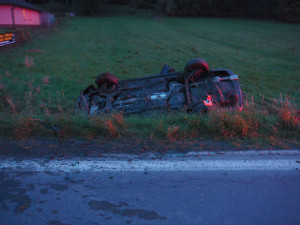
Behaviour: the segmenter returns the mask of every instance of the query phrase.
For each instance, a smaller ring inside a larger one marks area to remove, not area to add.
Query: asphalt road
[[[22,159],[6,158],[0,159],[0,224],[48,224],[52,225],[73,224],[158,224],[217,224],[248,225],[252,224],[267,225],[271,224],[300,225],[300,151],[280,152],[239,153],[209,153],[177,155],[148,155],[142,156],[120,155],[105,155],[100,158],[83,158],[54,160],[42,158],[26,158]]]

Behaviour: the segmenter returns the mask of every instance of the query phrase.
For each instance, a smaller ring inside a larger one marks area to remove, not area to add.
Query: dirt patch
[[[0,173],[0,180],[2,181],[1,185],[0,198],[0,204],[3,209],[8,209],[12,207],[13,207],[15,212],[19,213],[23,212],[30,207],[32,201],[26,193],[26,188],[21,186],[21,182],[11,177],[7,177],[4,173]],[[17,173],[13,175],[17,177]]]
[[[54,189],[56,191],[63,191],[68,190],[68,185],[62,184],[54,184],[50,186],[50,189]]]
[[[211,140],[199,141],[175,141],[173,142],[164,140],[130,139],[126,138],[122,139],[99,138],[94,140],[68,139],[63,140],[43,139],[35,139],[24,141],[13,141],[4,139],[0,140],[0,156],[5,158],[12,157],[16,159],[20,158],[20,160],[25,158],[40,157],[50,158],[48,160],[76,157],[103,157],[103,154],[112,153],[122,153],[140,155],[147,153],[159,153],[163,154],[168,153],[186,153],[192,151],[198,152],[205,151],[228,151],[253,149],[262,150],[285,149],[299,149],[299,147],[290,143],[285,143],[284,148],[281,146],[266,145],[262,146],[253,146],[253,144],[245,143],[237,145],[224,141],[215,141]]]
[[[129,205],[127,203],[121,202],[117,205],[106,201],[99,201],[93,200],[88,203],[91,209],[94,210],[100,210],[112,212],[114,214],[119,215],[123,217],[132,217],[136,216],[140,218],[141,219],[150,220],[154,220],[158,219],[162,220],[166,220],[167,218],[163,216],[159,216],[155,211],[151,211],[143,209],[131,209],[125,208]]]

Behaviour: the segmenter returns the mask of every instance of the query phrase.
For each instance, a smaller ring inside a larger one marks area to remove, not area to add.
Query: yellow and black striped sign
[[[11,44],[15,43],[15,37],[14,33],[0,33],[0,46],[5,46],[3,45]]]

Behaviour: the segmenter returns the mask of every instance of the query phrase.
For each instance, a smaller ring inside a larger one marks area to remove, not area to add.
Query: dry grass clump
[[[127,127],[128,127],[127,123],[126,123],[122,113],[114,113],[110,115],[103,114],[95,116],[90,118],[91,122],[91,124],[94,128],[97,136],[98,135],[113,137],[121,137],[124,133],[125,132]]]
[[[294,106],[290,103],[288,99],[285,100],[287,101],[281,102],[281,106],[278,111],[279,120],[281,127],[289,129],[299,129],[300,123],[298,114],[298,110],[296,110],[295,106]]]
[[[169,126],[168,129],[166,136],[167,137],[169,141],[175,141],[179,138],[180,132],[179,126]]]
[[[291,103],[287,98],[283,100],[275,100],[271,103],[269,102],[265,102],[263,97],[261,103],[255,103],[252,97],[250,102],[246,99],[243,111],[237,111],[233,109],[217,108],[211,110],[205,114],[192,116],[188,115],[186,117],[186,122],[189,128],[186,133],[191,137],[198,133],[198,137],[206,135],[216,138],[254,139],[261,138],[269,141],[274,144],[285,138],[291,138],[289,139],[297,138],[297,132],[300,128],[300,118],[297,114],[296,106]]]
[[[33,119],[29,117],[21,117],[16,119],[15,124],[13,129],[13,133],[14,137],[18,140],[25,140],[34,135],[37,133],[40,127],[40,125],[37,121],[36,119]]]
[[[118,112],[120,113],[114,113],[111,115],[112,119],[111,118],[112,122],[112,123],[117,124],[115,125],[123,129],[127,128],[128,126],[125,120],[122,112]]]
[[[220,108],[216,108],[209,112],[208,119],[208,126],[211,131],[216,134],[220,136],[227,137],[256,137],[260,134],[258,130],[260,125],[260,121],[254,106],[253,99],[251,103],[246,101],[244,108],[242,112],[232,109]]]

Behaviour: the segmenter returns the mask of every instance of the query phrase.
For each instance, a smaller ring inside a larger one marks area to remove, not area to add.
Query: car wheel
[[[185,73],[189,76],[190,79],[197,80],[202,77],[203,77],[207,76],[209,71],[209,67],[207,63],[204,59],[199,58],[195,58],[187,62],[184,68]]]
[[[119,81],[117,77],[113,74],[112,74],[105,72],[106,73],[99,74],[96,79],[95,83],[96,83],[98,88],[103,89],[110,89],[114,90],[118,84]]]

